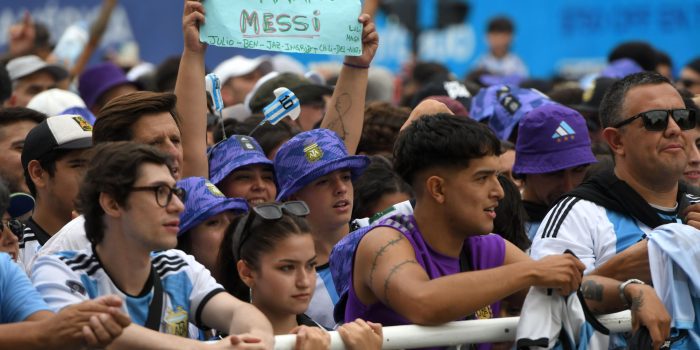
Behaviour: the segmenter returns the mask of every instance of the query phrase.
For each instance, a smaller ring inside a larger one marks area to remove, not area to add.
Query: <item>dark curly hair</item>
[[[409,117],[410,113],[410,109],[403,107],[396,107],[386,102],[377,102],[369,105],[365,110],[365,118],[361,138],[356,152],[369,155],[376,154],[391,154],[395,142],[398,136],[401,127]]]
[[[422,117],[401,132],[394,148],[394,161],[395,169],[400,176],[416,190],[414,181],[417,174],[421,171],[435,167],[462,168],[468,167],[471,159],[479,158],[489,155],[500,155],[500,141],[488,127],[471,119],[461,118],[442,113],[435,115]]]

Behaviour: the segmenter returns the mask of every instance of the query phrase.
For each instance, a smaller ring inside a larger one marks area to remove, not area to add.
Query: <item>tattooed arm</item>
[[[369,67],[378,46],[378,36],[376,28],[369,15],[364,14],[359,17],[359,21],[363,24],[362,40],[363,44],[363,52],[361,56],[349,56],[344,59],[347,64],[342,67],[339,77],[321,126],[335,131],[344,142],[349,154],[355,154],[361,135],[364,118],[365,99],[368,79],[368,69],[363,67]]]
[[[595,275],[608,277],[617,280],[624,281],[631,278],[637,278],[647,283],[651,283],[651,276],[648,255],[648,240],[644,239],[612,257],[602,265],[590,272],[590,275]]]
[[[585,277],[581,286],[581,290],[587,305],[592,312],[597,314],[614,312],[624,310],[626,302],[632,314],[632,322],[634,331],[642,325],[648,329],[656,350],[669,337],[671,317],[651,286],[638,284],[628,284],[623,291],[626,301],[622,300],[618,290],[621,282],[608,278],[590,275]]]
[[[483,307],[528,287],[534,285],[564,289],[568,292],[578,287],[584,266],[571,255],[551,256],[538,261],[532,261],[526,255],[522,261],[487,270],[459,273],[431,280],[416,260],[416,255],[409,241],[398,231],[384,226],[372,230],[361,240],[357,250],[353,272],[353,287],[359,299],[367,306],[380,301],[415,324],[432,325],[460,319],[473,313]],[[507,242],[507,253],[518,249]]]

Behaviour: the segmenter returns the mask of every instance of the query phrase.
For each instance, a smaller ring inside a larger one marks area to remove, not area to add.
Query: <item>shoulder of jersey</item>
[[[168,274],[174,273],[182,270],[189,265],[182,255],[175,250],[169,250],[161,252],[155,254],[152,259],[152,263],[156,271],[159,276],[163,277]]]
[[[62,252],[57,254],[59,259],[62,261],[70,268],[74,271],[80,273],[84,273],[91,276],[101,267],[99,262],[95,255],[85,252]]]

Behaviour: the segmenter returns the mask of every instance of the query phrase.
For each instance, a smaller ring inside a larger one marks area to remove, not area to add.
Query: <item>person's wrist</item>
[[[348,62],[346,59],[344,62],[343,60],[343,65],[349,67],[357,69],[369,69],[370,67],[370,65],[369,64],[365,64],[354,62]]]
[[[634,295],[633,291],[637,289],[642,288],[646,284],[642,281],[637,279],[629,279],[619,285],[619,294],[625,308],[629,308],[631,306],[633,297]]]

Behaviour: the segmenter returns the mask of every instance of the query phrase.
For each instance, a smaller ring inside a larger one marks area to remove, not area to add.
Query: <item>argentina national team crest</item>
[[[92,131],[93,129],[91,125],[86,120],[79,116],[75,116],[71,118],[85,131]]]
[[[180,306],[178,306],[176,311],[174,311],[169,307],[167,308],[166,313],[164,319],[166,330],[165,328],[165,333],[184,337],[188,337],[188,313]]]
[[[493,318],[493,312],[489,304],[483,308],[479,309],[475,314],[476,319],[489,319]]]
[[[305,158],[310,162],[315,162],[319,160],[323,157],[323,152],[321,148],[319,147],[317,143],[314,143],[310,145],[305,147],[304,150]]]
[[[225,197],[225,196],[215,185],[208,181],[205,184],[210,193],[217,197]]]

